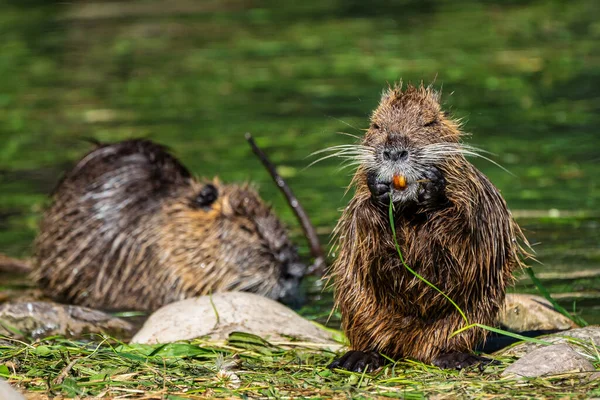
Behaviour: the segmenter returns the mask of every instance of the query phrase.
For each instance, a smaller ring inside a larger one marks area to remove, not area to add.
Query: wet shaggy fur
[[[512,282],[512,272],[522,266],[521,256],[527,255],[519,244],[526,242],[499,192],[487,178],[465,159],[465,154],[473,154],[475,150],[462,144],[459,124],[446,116],[439,106],[439,96],[432,88],[408,86],[403,91],[399,85],[385,91],[379,105],[372,115],[370,128],[350,156],[359,161],[353,181],[355,192],[335,229],[338,255],[332,267],[336,304],[341,311],[343,328],[354,350],[365,352],[379,352],[395,359],[408,358],[428,363],[439,362],[444,355],[455,353],[468,353],[485,338],[486,332],[478,328],[470,329],[451,338],[451,334],[466,325],[460,314],[446,298],[411,274],[402,264],[394,245],[388,214],[389,195],[392,194],[396,232],[402,254],[407,265],[443,291],[461,307],[471,323],[493,325],[504,300],[506,286]],[[404,190],[394,190],[391,184],[394,174],[406,176],[408,187]],[[437,190],[427,187],[436,174],[440,175]],[[390,186],[388,192],[378,195],[377,185]]]
[[[249,291],[280,300],[293,300],[305,269],[279,220],[248,185],[225,185],[217,181],[201,182],[193,178],[185,168],[161,146],[146,140],[131,140],[109,145],[101,145],[81,159],[59,184],[52,196],[52,204],[45,214],[35,246],[34,278],[49,296],[68,302],[97,308],[153,310],[165,304],[193,296],[223,291]]]

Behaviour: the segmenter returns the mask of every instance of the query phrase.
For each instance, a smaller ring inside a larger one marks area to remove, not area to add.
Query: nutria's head
[[[211,182],[193,183],[194,190],[186,203],[178,202],[169,230],[179,232],[178,239],[190,243],[183,246],[189,250],[186,256],[196,258],[198,262],[183,260],[178,264],[185,266],[194,266],[195,270],[188,273],[195,273],[203,279],[189,279],[194,286],[190,291],[199,292],[207,292],[202,286],[210,283],[220,291],[231,290],[248,291],[260,294],[292,305],[300,303],[303,298],[299,292],[299,285],[308,268],[300,261],[297,251],[289,239],[286,230],[272,210],[260,198],[256,191],[247,185],[223,184],[217,180]]]
[[[395,203],[404,203],[416,200],[420,183],[427,179],[427,171],[430,171],[432,166],[444,171],[449,159],[463,152],[459,140],[460,133],[457,122],[449,118],[441,109],[439,102],[439,94],[430,87],[408,85],[404,90],[398,85],[385,91],[378,106],[371,116],[371,123],[362,141],[359,174],[366,174],[369,188],[373,194],[382,192],[383,187],[388,186],[388,190],[385,194],[389,200],[390,192]],[[380,200],[384,200],[386,197],[382,196]]]

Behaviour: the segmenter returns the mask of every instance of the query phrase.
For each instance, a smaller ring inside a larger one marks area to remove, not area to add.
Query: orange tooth
[[[404,176],[400,175],[394,175],[393,178],[393,187],[397,190],[405,190],[407,187],[406,179]]]

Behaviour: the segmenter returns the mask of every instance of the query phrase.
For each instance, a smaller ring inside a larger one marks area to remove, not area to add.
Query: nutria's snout
[[[306,303],[306,297],[304,292],[300,286],[303,278],[307,270],[307,265],[300,262],[294,262],[292,261],[284,266],[284,271],[280,280],[280,292],[277,298],[279,301],[295,309],[299,308]]]
[[[208,209],[217,199],[219,195],[218,190],[213,184],[209,183],[202,187],[202,188],[195,197],[192,202],[192,206],[198,208]]]
[[[389,205],[390,199],[397,205],[404,206],[414,205],[419,206],[423,206],[432,201],[443,198],[446,185],[446,180],[441,170],[434,166],[427,166],[422,168],[417,179],[410,175],[406,175],[402,172],[392,174],[392,179],[388,178],[377,171],[371,171],[367,172],[367,185],[371,193],[373,201],[378,204],[385,205]]]
[[[405,175],[399,174],[392,175],[392,178],[383,177],[375,171],[367,173],[367,184],[372,195],[373,201],[385,205],[389,205],[390,198],[395,204],[402,205],[406,205],[417,201],[420,188],[421,182],[417,180],[409,180]]]
[[[377,154],[378,162],[366,170],[367,185],[371,193],[373,202],[384,205],[389,205],[390,198],[397,205],[401,206],[416,205],[420,206],[430,201],[430,192],[443,194],[446,183],[444,175],[441,169],[434,165],[420,162],[418,152],[405,146],[391,145],[385,145]]]
[[[424,174],[423,169],[418,163],[410,149],[404,146],[392,145],[387,145],[382,147],[376,156],[377,160],[375,168],[370,168],[367,172],[367,184],[374,200],[378,203],[389,204],[391,197],[395,203],[402,204],[417,200],[419,181]]]
[[[402,148],[398,148],[392,147],[394,148],[385,148],[382,152],[382,156],[383,160],[394,162],[403,161],[407,159],[409,155],[409,153],[407,149]]]

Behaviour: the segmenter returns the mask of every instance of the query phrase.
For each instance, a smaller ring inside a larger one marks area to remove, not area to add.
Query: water
[[[522,3],[497,1],[414,1],[370,2],[322,0],[284,6],[268,0],[253,8],[241,0],[194,2],[84,2],[67,4],[12,0],[0,4],[0,191],[0,251],[16,256],[28,255],[46,197],[64,169],[90,148],[83,138],[111,141],[134,137],[148,137],[168,145],[197,176],[219,175],[225,181],[252,180],[293,231],[303,253],[308,254],[295,219],[268,176],[242,137],[249,130],[277,165],[326,239],[348,197],[342,196],[352,171],[339,171],[339,160],[324,161],[307,169],[312,151],[353,140],[336,132],[360,135],[387,82],[423,80],[443,89],[445,108],[464,121],[465,130],[474,134],[466,141],[496,154],[491,157],[511,171],[513,176],[484,160],[472,160],[500,189],[534,246],[542,264],[535,269],[564,305],[581,312],[589,321],[600,322],[600,230],[599,226],[600,174],[600,91],[600,4],[594,0],[566,2],[556,1]],[[305,313],[324,315],[329,312],[330,298],[326,296]],[[525,280],[518,285],[517,291],[535,291]]]

